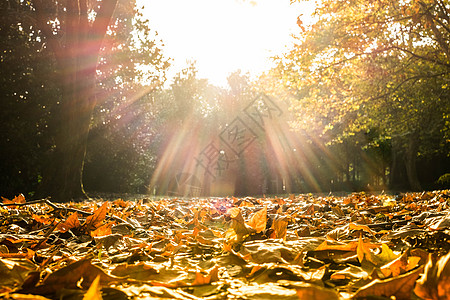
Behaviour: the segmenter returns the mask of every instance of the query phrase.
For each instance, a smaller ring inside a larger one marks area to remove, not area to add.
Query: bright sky
[[[186,61],[196,61],[199,78],[207,78],[210,83],[220,86],[227,86],[226,78],[229,74],[239,69],[244,73],[248,72],[252,75],[256,75],[270,68],[270,57],[283,52],[291,40],[290,34],[298,32],[298,27],[296,23],[298,14],[309,15],[313,9],[311,4],[297,3],[290,5],[288,0],[140,0],[141,5],[145,6],[144,14],[150,21],[151,28],[157,31],[165,46],[165,54],[173,59],[173,75],[188,65]]]

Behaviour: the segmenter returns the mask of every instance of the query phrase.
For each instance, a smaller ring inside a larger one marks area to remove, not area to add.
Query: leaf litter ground
[[[133,200],[89,201],[76,203],[56,204],[47,199],[27,202],[21,194],[11,200],[4,198],[0,208],[0,297],[7,299],[450,299],[450,190],[401,194],[396,196],[356,193],[344,197],[303,195],[294,195],[284,198],[237,198]]]

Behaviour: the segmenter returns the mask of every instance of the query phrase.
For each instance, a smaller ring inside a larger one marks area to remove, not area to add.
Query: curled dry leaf
[[[204,275],[199,272],[196,272],[196,276],[194,281],[192,284],[193,286],[198,285],[203,285],[218,281],[218,273],[219,269],[218,266],[216,266],[210,270],[209,271],[207,275]]]
[[[289,223],[287,219],[288,218],[282,217],[284,218],[277,218],[274,220],[273,221],[272,226],[273,232],[271,238],[282,239],[284,239],[286,236],[287,231],[287,227]]]
[[[107,274],[100,268],[94,265],[87,259],[82,259],[84,260],[77,261],[50,274],[43,280],[43,284],[30,289],[28,292],[35,292],[39,294],[50,294],[64,288],[77,288],[77,284],[82,279],[81,285],[87,289],[98,276],[101,284],[105,284],[116,281],[120,281],[121,278],[111,276]]]
[[[252,217],[247,223],[247,225],[249,225],[251,227],[258,233],[266,229],[267,217],[267,207],[264,207],[264,208],[256,212]]]
[[[80,227],[80,224],[77,212],[73,212],[64,222],[58,224],[56,230],[63,233],[68,231],[68,230]]]
[[[83,297],[83,300],[102,300],[101,292],[100,287],[100,276],[98,275],[94,280],[88,290]]]
[[[231,228],[235,231],[237,241],[241,241],[244,237],[256,231],[254,229],[246,224],[239,208],[232,208],[227,212],[229,213],[232,220],[232,224]]]
[[[109,209],[109,204],[108,202],[104,202],[101,207],[94,211],[93,215],[88,216],[85,221],[84,226],[85,227],[87,232],[88,232],[101,226],[106,217],[106,215]]]
[[[112,230],[111,229],[114,224],[114,222],[109,222],[109,223],[102,225],[93,231],[91,232],[91,236],[94,237],[98,237],[107,236],[112,234]]]
[[[407,300],[411,299],[412,293],[417,279],[420,275],[423,269],[423,266],[408,273],[395,277],[383,280],[377,279],[359,289],[354,295],[354,299],[366,299],[372,297],[384,297],[389,298],[394,295],[396,300]]]
[[[450,251],[448,254],[440,258],[439,260],[433,259],[431,254],[425,268],[424,273],[418,281],[414,291],[416,295],[424,299],[441,300],[450,299]]]

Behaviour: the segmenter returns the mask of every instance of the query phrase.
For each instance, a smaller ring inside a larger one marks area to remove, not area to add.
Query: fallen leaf
[[[339,295],[333,290],[324,288],[310,284],[304,284],[306,285],[300,287],[296,287],[297,295],[299,299],[316,300],[320,300],[324,299],[331,300],[337,300],[339,299]]]
[[[385,277],[385,278],[390,277],[390,276],[395,277],[408,271],[411,270],[416,267],[420,260],[420,257],[412,256],[410,256],[409,251],[405,251],[403,254],[390,262],[384,265],[380,268],[381,271]]]
[[[266,229],[267,217],[267,207],[264,207],[264,208],[256,212],[252,217],[247,223],[247,225],[249,225],[251,227],[258,233]]]
[[[106,217],[106,215],[109,209],[108,206],[109,206],[108,202],[104,202],[102,206],[96,210],[94,211],[93,215],[88,216],[84,224],[85,227],[88,232],[92,230],[93,229],[95,229],[101,225],[103,221]]]
[[[90,233],[92,237],[98,237],[107,236],[112,234],[112,230],[111,229],[114,224],[114,222],[109,222],[109,223],[102,225]]]
[[[431,254],[425,268],[424,273],[418,281],[414,291],[416,295],[424,299],[430,299],[437,300],[450,299],[450,252],[438,260],[432,258]]]
[[[58,224],[56,230],[61,232],[63,233],[68,231],[68,230],[80,227],[80,224],[77,212],[73,212],[64,222]]]
[[[26,202],[25,198],[23,194],[19,194],[19,195],[15,197],[11,200],[7,199],[8,198],[1,197],[3,201],[4,204],[22,204],[26,203]]]
[[[86,293],[84,294],[83,299],[84,300],[102,300],[102,298],[99,284],[100,280],[100,276],[98,275],[94,280]]]
[[[365,299],[371,297],[375,297],[379,296],[389,298],[394,295],[396,300],[407,300],[411,299],[411,296],[417,279],[423,271],[423,266],[408,273],[403,274],[399,276],[383,280],[377,279],[362,287],[354,294],[354,299]]]
[[[101,283],[107,283],[120,280],[120,278],[110,276],[106,274],[103,270],[98,267],[91,264],[90,260],[86,259],[82,259],[84,260],[77,261],[50,274],[45,278],[44,277],[43,285],[52,290],[57,290],[61,288],[76,288],[78,282],[83,278],[82,285],[83,287],[88,288],[92,284],[96,277],[99,277]]]
[[[326,240],[320,244],[315,250],[317,251],[324,250],[331,250],[350,251],[356,251],[358,247],[358,242],[352,241],[348,243],[337,242],[333,243],[332,241],[328,241]]]
[[[364,242],[361,236],[360,237],[358,242],[357,251],[357,256],[360,263],[364,262],[362,261],[364,260],[368,260],[366,261],[370,262],[376,266],[379,265],[379,261],[371,250],[371,249],[379,247],[379,246],[368,242],[368,243]]]
[[[244,237],[250,234],[255,232],[255,229],[254,229],[246,224],[239,208],[232,208],[227,212],[229,213],[232,220],[232,224],[231,227],[234,231],[236,235],[237,241],[240,241],[244,239]]]
[[[216,266],[210,270],[209,271],[207,275],[202,275],[201,272],[196,272],[196,276],[194,281],[192,284],[193,286],[198,285],[204,285],[209,284],[213,282],[218,281],[218,270],[219,270],[218,266]]]
[[[350,223],[349,226],[349,230],[361,230],[367,232],[372,235],[374,235],[373,231],[366,225],[357,224],[353,223]]]
[[[275,218],[277,219],[273,220],[272,227],[271,227],[274,231],[271,237],[273,238],[280,239],[284,239],[286,236],[287,231],[287,227],[289,223],[286,218]]]

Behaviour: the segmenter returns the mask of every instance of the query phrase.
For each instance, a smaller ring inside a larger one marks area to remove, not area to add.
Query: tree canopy
[[[354,140],[358,133],[364,133],[365,137],[359,141],[365,147],[376,148],[387,139],[397,155],[404,152],[405,166],[410,188],[420,189],[416,168],[417,157],[440,151],[447,151],[449,146],[445,138],[448,134],[449,100],[448,82],[450,62],[448,48],[450,41],[448,1],[330,1],[318,2],[314,16],[315,22],[311,25],[304,25],[300,17],[298,21],[300,30],[295,47],[285,55],[277,58],[278,66],[273,72],[274,76],[296,96],[294,105],[298,118],[297,126],[305,130],[314,131],[329,144],[342,144],[344,140]],[[398,161],[393,157],[394,162],[390,170],[392,175]],[[443,143],[430,143],[430,139],[439,140]]]

